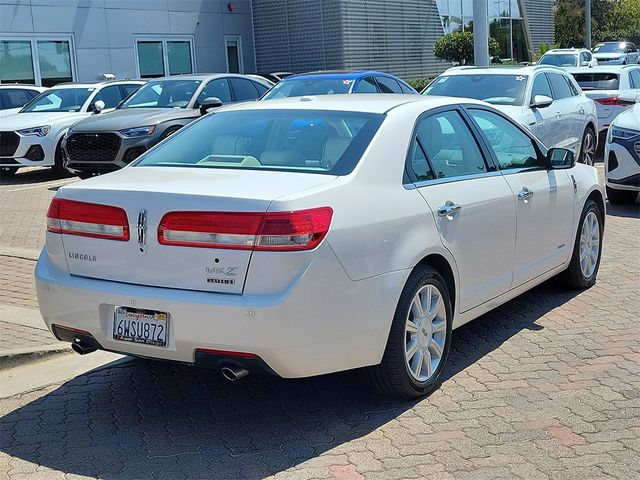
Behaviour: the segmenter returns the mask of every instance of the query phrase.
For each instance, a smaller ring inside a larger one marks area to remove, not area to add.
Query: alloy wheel
[[[446,308],[440,291],[436,286],[429,284],[421,287],[414,296],[406,319],[405,334],[405,361],[409,372],[414,379],[420,382],[424,382],[431,378],[441,362],[444,351],[447,331]]]
[[[596,146],[595,137],[591,130],[587,130],[584,137],[582,148],[582,155],[583,163],[587,165],[593,166],[594,164]]]
[[[600,247],[600,231],[599,220],[595,213],[591,210],[583,220],[580,238],[579,253],[580,268],[583,275],[586,279],[590,278],[593,274],[597,266]]]

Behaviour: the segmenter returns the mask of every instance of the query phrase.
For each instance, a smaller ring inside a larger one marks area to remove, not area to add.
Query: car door
[[[543,108],[535,107],[531,107],[531,111],[533,115],[534,119],[527,124],[529,130],[547,146],[553,146],[560,140],[560,120],[556,115],[553,104]],[[537,95],[546,96],[553,99],[553,95],[546,74],[542,72],[535,75],[532,85],[530,100],[530,104]]]
[[[517,238],[513,266],[514,288],[527,282],[564,263],[569,257],[573,248],[572,234],[574,222],[574,189],[573,182],[567,170],[555,170],[547,169],[546,160],[531,138],[521,129],[506,118],[494,112],[474,107],[467,110],[482,132],[500,170],[515,196],[517,220]]]
[[[512,267],[516,236],[515,199],[506,180],[485,157],[465,118],[459,109],[446,109],[434,113],[430,112],[418,120],[408,157],[407,172],[432,211],[444,247],[451,252],[455,260],[459,275],[458,307],[460,314],[508,291],[512,282]]]
[[[546,72],[553,94],[554,102],[551,106],[555,112],[557,123],[557,127],[556,134],[558,135],[556,141],[553,145],[545,145],[548,147],[560,147],[564,148],[575,149],[579,146],[582,136],[580,116],[568,82],[565,79],[563,74]]]

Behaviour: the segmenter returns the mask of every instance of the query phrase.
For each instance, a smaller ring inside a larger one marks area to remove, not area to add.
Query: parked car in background
[[[486,103],[439,97],[367,94],[363,95],[324,95],[302,102],[295,98],[227,106],[192,123],[121,171],[60,187],[48,208],[46,245],[36,266],[36,288],[42,317],[57,339],[72,342],[74,350],[86,354],[99,349],[220,369],[232,381],[256,370],[294,379],[367,366],[373,383],[385,393],[406,398],[420,397],[438,388],[450,349],[452,330],[556,275],[570,288],[589,288],[597,281],[605,214],[604,193],[595,168],[576,164],[571,150],[545,148],[528,130]],[[310,125],[303,142],[314,145],[321,158],[307,158],[296,141],[299,123]]]
[[[131,162],[154,145],[168,137],[190,122],[204,114],[209,109],[223,104],[257,99],[268,90],[269,85],[266,80],[260,80],[242,75],[228,74],[190,74],[155,79],[150,81],[108,116],[88,118],[73,125],[64,140],[65,168],[83,178],[119,169]]]
[[[125,98],[146,82],[137,80],[123,80],[91,83],[72,83],[60,84],[49,89],[34,98],[15,115],[0,118],[0,175],[13,175],[20,166],[51,166],[59,173],[65,173],[63,162],[62,139],[69,126],[81,119],[112,110]]]
[[[555,66],[563,68],[574,67],[592,67],[598,65],[598,61],[593,55],[591,51],[585,48],[569,48],[565,49],[553,49],[548,51],[542,56],[538,62],[539,65],[546,65]]]
[[[274,73],[265,73],[257,74],[260,76],[274,83],[274,84],[289,76],[291,76],[295,74],[291,72],[276,72]]]
[[[633,92],[629,91],[620,95],[620,100],[633,106],[614,119],[609,127],[605,149],[605,173],[607,197],[611,203],[629,204],[635,202],[640,191],[640,102],[640,92]]]
[[[417,94],[416,90],[399,78],[383,72],[367,71],[321,71],[288,76],[278,83],[262,97],[262,100],[304,96],[353,93],[402,93]]]
[[[11,84],[0,84],[0,117],[11,115],[18,113],[23,106],[41,93],[46,90],[46,88],[33,85]]]
[[[528,129],[548,147],[560,147],[574,150],[580,163],[593,164],[597,143],[597,121],[595,104],[591,99],[587,98],[571,75],[559,68],[541,65],[524,67],[481,68],[471,67],[453,67],[432,81],[423,91],[422,95],[439,95],[472,98],[486,101],[513,118]]]
[[[616,41],[614,42],[608,42],[600,43],[592,49],[594,56],[598,61],[598,65],[608,65],[615,64],[619,65],[634,64],[640,63],[640,56],[636,45],[631,42],[621,41],[623,42]]]
[[[574,77],[587,97],[591,98],[596,102],[599,130],[603,136],[606,132],[611,122],[621,113],[627,109],[628,105],[623,102],[619,101],[619,95],[630,89],[640,93],[640,66],[636,65],[621,66],[617,65],[607,65],[588,69],[582,68],[570,69],[569,71]]]

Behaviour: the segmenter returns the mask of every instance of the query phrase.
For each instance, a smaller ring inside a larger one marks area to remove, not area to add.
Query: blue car
[[[321,71],[288,76],[278,83],[262,96],[262,100],[313,95],[364,93],[392,93],[419,94],[416,90],[402,80],[392,75],[386,73],[373,71]]]

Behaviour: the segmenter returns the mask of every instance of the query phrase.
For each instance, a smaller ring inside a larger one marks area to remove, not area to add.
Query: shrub
[[[463,32],[453,32],[440,37],[435,43],[433,48],[434,54],[439,60],[458,63],[462,65],[467,64],[472,64],[474,59],[474,48],[473,33],[467,31]],[[489,36],[489,55],[498,57],[500,49],[498,42]]]

